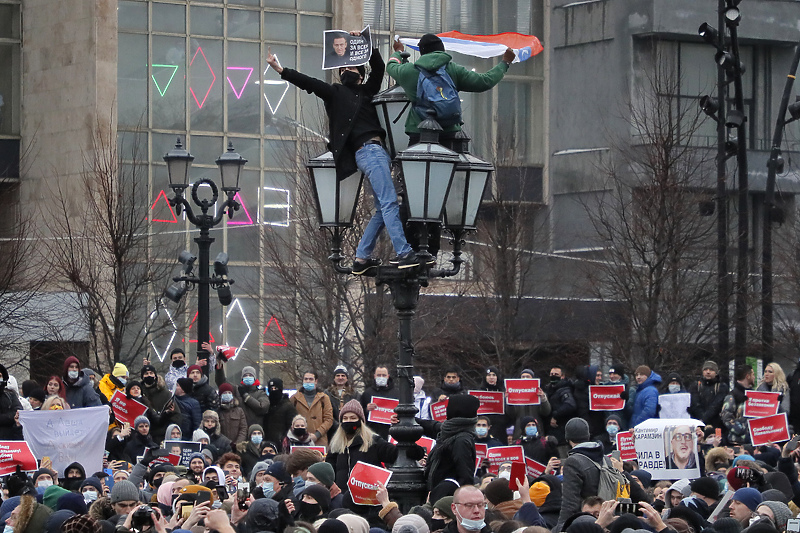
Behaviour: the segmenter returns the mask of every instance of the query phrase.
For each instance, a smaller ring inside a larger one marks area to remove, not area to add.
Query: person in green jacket
[[[399,40],[393,43],[394,53],[388,61],[386,68],[387,73],[401,85],[411,102],[416,102],[416,90],[420,73],[417,67],[431,71],[435,71],[446,64],[446,71],[453,81],[458,91],[475,92],[483,92],[492,88],[501,81],[516,56],[513,50],[508,48],[502,57],[502,62],[484,73],[473,72],[453,61],[451,55],[445,52],[444,44],[436,34],[424,34],[419,42],[420,58],[414,63],[402,63],[401,54],[405,48]],[[419,140],[418,124],[424,119],[415,112],[412,106],[408,113],[405,125],[406,134],[409,135],[410,144],[416,144]],[[461,127],[458,123],[445,129],[440,138],[441,143],[447,147]]]

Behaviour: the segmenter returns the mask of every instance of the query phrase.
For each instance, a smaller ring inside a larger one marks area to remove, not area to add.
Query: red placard
[[[518,462],[525,463],[524,449],[518,445],[516,446],[503,446],[488,448],[487,453],[487,457],[490,463],[489,473],[498,474],[499,465],[505,462]]]
[[[111,406],[114,416],[119,422],[126,423],[133,425],[135,418],[147,412],[147,407],[135,400],[126,398],[126,394],[117,389],[112,396],[111,401]]]
[[[545,472],[546,466],[530,458],[526,457],[525,459],[526,467],[526,473],[528,476],[537,477],[541,476]]]
[[[477,397],[480,401],[480,406],[477,413],[479,415],[500,414],[504,414],[504,393],[501,391],[489,391],[469,390],[468,394]]]
[[[512,491],[517,491],[519,486],[520,487],[525,483],[526,470],[526,463],[520,462],[514,462],[511,469],[509,482],[509,486]]]
[[[744,405],[744,416],[754,418],[770,416],[778,414],[780,393],[774,392],[756,391],[746,390],[745,392],[747,399]]]
[[[237,355],[236,351],[236,347],[225,345],[220,345],[216,347],[218,352],[221,352],[224,356],[226,361],[234,361]]]
[[[176,454],[168,454],[163,456],[153,459],[149,466],[160,464],[170,464],[176,467],[180,462],[181,456]]]
[[[446,399],[441,401],[430,404],[431,418],[436,421],[442,422],[446,420],[446,412],[448,403],[448,399]]]
[[[751,440],[753,446],[757,446],[770,443],[779,443],[790,439],[786,413],[781,413],[775,415],[748,420],[749,431]]]
[[[378,397],[373,397],[370,403],[374,403],[377,407],[373,410],[369,412],[368,421],[371,422],[390,425],[394,414],[394,410],[399,404],[399,400],[397,399]]]
[[[348,478],[348,486],[353,502],[360,505],[380,505],[376,497],[379,482],[386,486],[393,473],[389,470],[366,463],[358,461],[352,470]]]
[[[619,385],[593,385],[589,386],[589,394],[590,410],[595,411],[615,411],[623,409],[626,401],[620,398],[620,394],[625,391],[625,384]]]
[[[487,457],[488,451],[488,446],[487,444],[479,443],[475,443],[476,453],[476,457],[480,460],[482,460]]]
[[[426,449],[426,450],[429,455],[436,442],[435,439],[424,436],[414,443]],[[399,443],[390,435],[389,438],[389,443],[396,445]]]
[[[506,403],[509,405],[539,405],[540,401],[539,394],[540,382],[537,377],[536,379],[505,379],[506,397]]]
[[[623,461],[633,461],[637,459],[635,447],[635,442],[633,436],[633,432],[629,431],[624,431],[616,433],[616,438],[617,448],[620,452],[620,459]]]
[[[20,465],[23,471],[34,471],[38,469],[37,461],[32,452],[27,442],[23,441],[0,441],[0,475],[6,475],[15,472],[17,465]]]
[[[294,451],[294,450],[298,448],[315,450],[322,454],[324,457],[326,454],[326,447],[324,446],[294,446],[294,445],[290,447],[290,453]]]

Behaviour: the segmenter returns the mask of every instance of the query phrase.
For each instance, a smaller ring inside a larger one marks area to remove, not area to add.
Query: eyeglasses
[[[464,507],[469,510],[473,510],[475,509],[482,508],[486,505],[485,504],[484,502],[474,503],[470,503],[452,502],[456,505],[460,505]]]
[[[692,441],[693,437],[691,433],[675,433],[671,438],[679,442],[684,441],[688,442]]]

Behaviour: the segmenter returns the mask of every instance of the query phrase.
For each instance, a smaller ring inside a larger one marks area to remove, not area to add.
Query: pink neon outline
[[[196,57],[197,53],[200,53],[203,57],[207,65],[207,66],[213,77],[212,82],[209,87],[204,98],[202,103],[198,101],[198,100],[193,90],[190,85],[190,91],[197,104],[199,109],[203,109],[202,108],[216,80],[216,76],[213,71],[201,47],[198,44],[198,48],[190,62],[190,67],[191,67]]]
[[[272,315],[265,328],[261,335],[266,334],[267,330],[272,322],[274,321],[277,327],[278,327],[278,331],[280,335],[283,340],[283,344],[273,343],[267,343],[265,342],[261,344],[265,346],[287,347],[288,343],[282,331],[282,329],[276,317]]]
[[[154,222],[158,222],[173,223],[177,224],[178,222],[177,218],[171,206],[164,190],[162,189],[158,194],[156,199],[151,206],[150,210],[153,211],[160,198],[163,197],[167,204],[168,209],[173,217],[173,220],[155,219],[156,218],[150,219]]]
[[[243,221],[236,221],[229,219],[227,223],[229,225],[253,225],[253,221],[245,205],[241,196],[240,197],[240,192],[237,192],[234,197],[239,203],[242,207],[246,215],[248,220],[247,222]]]
[[[233,69],[234,70],[248,70],[250,71],[241,89],[238,94],[230,78],[226,76],[226,78],[230,85],[234,93],[239,100],[252,74],[254,69],[251,67],[230,67],[230,66],[226,68],[229,70]]]
[[[191,330],[197,319],[199,314],[199,311],[197,311],[194,316],[187,330],[187,332]],[[211,331],[209,331],[209,335],[210,339],[209,342],[214,343],[212,342],[216,342]],[[190,339],[188,342],[191,343],[196,343],[199,341]],[[185,336],[182,340],[182,342],[186,342]]]

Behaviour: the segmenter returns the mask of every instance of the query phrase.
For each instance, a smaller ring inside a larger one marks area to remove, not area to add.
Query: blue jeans
[[[399,208],[397,200],[397,194],[392,181],[391,172],[391,161],[387,152],[382,146],[375,144],[366,144],[356,152],[356,161],[358,169],[366,175],[372,187],[374,198],[375,212],[366,227],[356,251],[356,258],[365,259],[370,258],[381,232],[386,226],[396,254],[403,255],[413,250],[407,242],[399,215]]]

